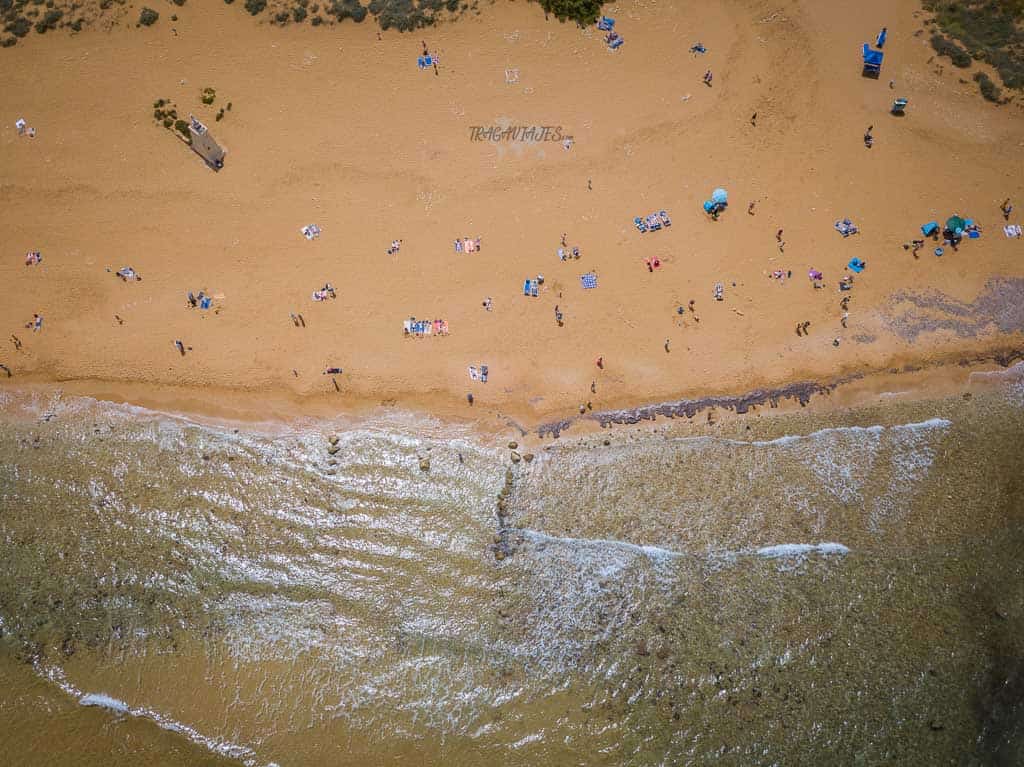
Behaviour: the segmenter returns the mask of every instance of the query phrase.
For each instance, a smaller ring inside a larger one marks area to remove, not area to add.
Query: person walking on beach
[[[1010,198],[1008,198],[1001,204],[1000,209],[1004,218],[1007,222],[1013,210],[1013,207],[1010,203]]]
[[[870,125],[867,129],[863,137],[864,143],[867,148],[871,148],[873,144],[873,137],[872,135],[873,125]]]
[[[703,76],[703,80],[704,84],[711,88],[712,82],[713,77],[712,72],[709,68]]]
[[[782,241],[783,229],[780,228],[777,232],[776,234],[776,238],[777,242],[781,243]]]
[[[596,393],[596,381],[592,381],[591,386],[591,393]]]
[[[22,346],[22,342],[16,335],[12,334],[11,337],[12,342],[14,345],[16,350],[21,350]]]
[[[603,356],[599,356],[595,361],[595,363],[598,368],[603,370],[604,366],[603,360]]]
[[[758,114],[756,110],[751,117],[750,120],[752,126],[756,127],[756,122]]]
[[[847,328],[847,325],[849,313],[845,311],[842,315],[841,320],[841,324],[843,328]]]
[[[474,395],[470,392],[471,393],[467,393],[466,398],[469,405],[472,406],[474,403]]]
[[[748,215],[755,215],[754,210],[756,202],[755,201],[751,201],[748,205]]]
[[[664,349],[666,353],[670,353],[670,339],[666,339],[664,343]]]
[[[180,340],[175,340],[174,344],[176,348],[179,352],[181,356],[185,356],[185,348],[183,342]]]

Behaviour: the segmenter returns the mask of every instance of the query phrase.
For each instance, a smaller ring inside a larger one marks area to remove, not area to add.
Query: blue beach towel
[[[530,296],[530,279],[525,279],[523,287],[523,296]]]
[[[864,269],[867,264],[858,258],[852,258],[848,264],[848,268],[857,273],[861,273]]]
[[[584,289],[592,289],[597,287],[597,275],[594,273],[588,273],[580,276],[581,284]]]

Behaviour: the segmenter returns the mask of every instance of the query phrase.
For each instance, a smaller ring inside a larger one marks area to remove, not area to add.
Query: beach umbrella
[[[728,199],[726,190],[720,188],[716,188],[712,194],[712,201],[717,204],[726,204]]]
[[[947,220],[946,225],[947,229],[956,233],[962,233],[966,226],[966,223],[964,219],[958,216],[952,216]]]

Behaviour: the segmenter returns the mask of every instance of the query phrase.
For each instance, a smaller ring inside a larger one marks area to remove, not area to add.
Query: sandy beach
[[[1020,155],[1024,126],[1019,104],[991,105],[930,49],[915,2],[869,3],[735,2],[688,8],[669,3],[627,2],[605,7],[627,42],[610,52],[597,31],[559,23],[530,3],[496,3],[453,23],[410,34],[381,33],[374,24],[275,28],[222,3],[191,1],[149,28],[97,25],[80,33],[36,35],[3,52],[5,85],[0,97],[0,201],[2,361],[14,374],[1,385],[50,385],[111,400],[238,414],[264,398],[275,409],[351,411],[385,405],[492,422],[499,413],[527,424],[573,416],[586,401],[596,411],[881,371],[1010,353],[1024,346],[1024,239],[1005,238],[999,204],[1008,197],[1024,208]],[[229,154],[217,174],[151,115],[158,98],[202,119]],[[901,246],[920,236],[920,224],[958,214],[975,220],[983,233],[936,258],[931,239],[915,258]],[[474,126],[554,126],[573,142],[472,141]],[[862,78],[859,45],[888,26],[885,63],[879,80]],[[450,334],[417,338],[402,333],[409,317],[446,320]],[[700,207],[717,186],[728,190],[731,206],[714,222]],[[632,219],[664,209],[673,225],[657,232],[638,233]],[[868,263],[848,293],[837,289],[853,256]],[[439,59],[438,71],[417,68],[421,39]],[[209,311],[187,306],[186,294],[202,290],[215,298]],[[861,232],[843,239],[832,225],[847,216]],[[455,252],[455,239],[480,237],[479,252]],[[544,275],[537,298],[523,296],[523,281]],[[896,96],[910,99],[905,118],[888,114]],[[468,366],[488,365],[488,383],[470,380]],[[315,303],[310,296],[328,282],[338,297]],[[559,260],[562,234],[581,258]],[[131,265],[143,280],[124,282],[114,272]],[[314,222],[323,234],[308,242],[299,231]],[[26,118],[36,137],[18,136],[17,118]],[[813,288],[807,270],[821,270],[824,289]],[[24,327],[36,312],[45,319],[38,333]],[[217,89],[212,106],[199,101],[204,87]],[[876,143],[868,150],[861,139],[870,124]],[[29,251],[42,253],[40,265],[24,265]],[[597,274],[596,289],[580,285],[586,273]],[[850,296],[846,328],[841,324],[843,296]],[[687,52],[699,40],[707,54]]]

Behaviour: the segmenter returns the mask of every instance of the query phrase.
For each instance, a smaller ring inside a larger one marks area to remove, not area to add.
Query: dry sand
[[[993,107],[933,56],[913,2],[688,4],[627,2],[606,7],[627,43],[610,53],[596,32],[546,19],[535,4],[501,2],[459,22],[410,34],[378,33],[373,24],[273,29],[220,2],[193,0],[152,27],[35,35],[1,53],[5,82],[0,98],[2,353],[15,375],[7,384],[59,382],[73,391],[144,404],[236,412],[265,401],[265,411],[355,409],[383,404],[491,420],[499,411],[530,423],[574,413],[582,401],[600,409],[915,364],[1022,343],[1020,314],[984,299],[990,279],[1001,278],[1003,302],[1018,300],[1024,272],[1024,240],[1004,239],[998,204],[1009,196],[1024,210],[1024,121],[1017,105]],[[218,174],[151,119],[153,101],[164,96],[203,119],[230,154]],[[894,293],[939,290],[971,317],[967,332],[942,321],[905,333]],[[903,248],[925,221],[971,215],[985,234],[936,259],[931,241],[916,260]],[[470,142],[471,125],[560,125],[574,145]],[[881,80],[861,78],[859,49],[884,24],[890,29]],[[402,321],[410,316],[448,320],[448,337],[403,338]],[[732,207],[715,223],[700,206],[717,185],[728,189]],[[667,208],[673,227],[640,235],[632,217]],[[188,309],[187,290],[223,294],[218,313]],[[853,255],[869,262],[850,294],[836,289]],[[441,59],[438,75],[415,66],[422,38]],[[538,299],[522,296],[523,279],[541,273],[547,278]],[[843,240],[832,228],[845,215],[862,227],[860,235]],[[454,238],[481,236],[481,253],[454,253]],[[579,261],[558,261],[561,233],[584,254]],[[337,300],[314,304],[310,295],[327,280],[339,290]],[[14,120],[23,116],[39,132],[34,139],[16,136]],[[488,384],[470,382],[467,365],[488,364]],[[904,119],[887,114],[895,95],[911,99]],[[805,275],[811,266],[824,271],[826,290],[813,290]],[[144,281],[124,284],[112,272],[133,265]],[[578,277],[591,270],[600,277],[597,290],[582,290]],[[308,243],[298,231],[314,221],[324,234]],[[35,311],[45,316],[41,333],[22,328]],[[841,295],[850,295],[849,327],[840,327]],[[700,322],[674,311],[694,298]],[[198,102],[205,85],[219,93],[212,108]],[[860,136],[873,123],[876,146],[865,150]],[[43,252],[41,266],[23,266],[29,249]],[[336,393],[324,367],[343,366]],[[767,278],[778,268],[794,272],[784,285]],[[652,275],[642,262],[653,255],[664,265]],[[699,39],[709,48],[705,57],[686,52]],[[212,115],[229,100],[234,107],[220,123]],[[794,326],[809,319],[810,336],[796,337]],[[711,300],[717,281],[725,283],[725,301]],[[180,337],[192,350],[182,358],[172,344]],[[384,253],[395,238],[404,240],[398,256]],[[293,327],[290,312],[303,313],[307,328]],[[564,328],[553,320],[556,303],[566,315]],[[518,83],[506,84],[505,70],[519,69]],[[710,67],[713,88],[700,81]],[[784,253],[774,239],[784,229]]]

